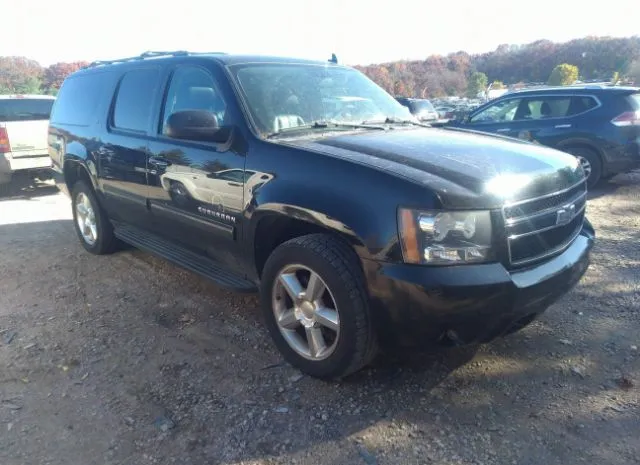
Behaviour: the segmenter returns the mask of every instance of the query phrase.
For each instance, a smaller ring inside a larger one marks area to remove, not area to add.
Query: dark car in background
[[[421,121],[425,122],[434,121],[440,118],[438,113],[432,104],[428,99],[424,99],[401,97],[396,97],[396,100],[404,106],[408,108],[413,115]]]
[[[513,92],[493,100],[471,112],[468,116],[452,121],[446,125],[523,139],[565,151],[578,157],[589,178],[588,185],[593,188],[600,180],[629,170],[640,165],[640,88],[634,87],[600,86],[567,87],[538,89]]]

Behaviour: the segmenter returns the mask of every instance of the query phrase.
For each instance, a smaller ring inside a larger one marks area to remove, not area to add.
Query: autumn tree
[[[488,80],[487,75],[481,72],[474,72],[469,78],[468,82],[467,93],[468,97],[474,98],[480,93],[485,91],[487,87]]]
[[[554,68],[549,77],[548,84],[552,86],[564,86],[574,84],[577,80],[579,75],[579,71],[577,66],[565,63],[562,63]]]
[[[59,90],[65,78],[69,75],[88,64],[87,62],[81,62],[61,63],[57,63],[47,67],[44,71],[44,81],[43,79],[44,88],[48,91],[55,91]]]
[[[0,94],[25,93],[39,93],[41,85],[42,69],[40,65],[35,61],[24,57],[7,56],[5,57],[0,57]]]
[[[502,81],[498,80],[494,80],[491,85],[491,89],[505,89],[505,87],[506,87]]]

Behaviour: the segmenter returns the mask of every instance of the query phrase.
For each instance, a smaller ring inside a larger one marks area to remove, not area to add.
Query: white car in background
[[[0,95],[0,194],[7,192],[14,173],[31,171],[37,173],[48,173],[51,166],[47,145],[48,121],[55,97],[46,95]]]

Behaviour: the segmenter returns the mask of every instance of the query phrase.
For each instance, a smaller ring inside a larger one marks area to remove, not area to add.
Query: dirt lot
[[[0,465],[281,464],[626,464],[640,463],[640,174],[620,176],[591,197],[587,211],[599,234],[591,269],[581,284],[528,329],[478,349],[457,349],[432,354],[408,353],[380,358],[375,366],[342,383],[326,383],[305,377],[283,363],[263,328],[255,296],[238,296],[140,251],[128,250],[106,257],[92,257],[81,248],[72,228],[68,201],[50,186],[23,189],[0,203]]]

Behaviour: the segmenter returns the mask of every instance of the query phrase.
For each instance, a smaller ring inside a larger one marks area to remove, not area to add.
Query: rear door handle
[[[495,132],[502,133],[509,132],[510,130],[510,128],[500,128],[502,129],[497,129],[497,131]]]
[[[571,128],[572,125],[570,124],[557,124],[559,125],[555,125],[556,130],[557,129],[564,128]]]

